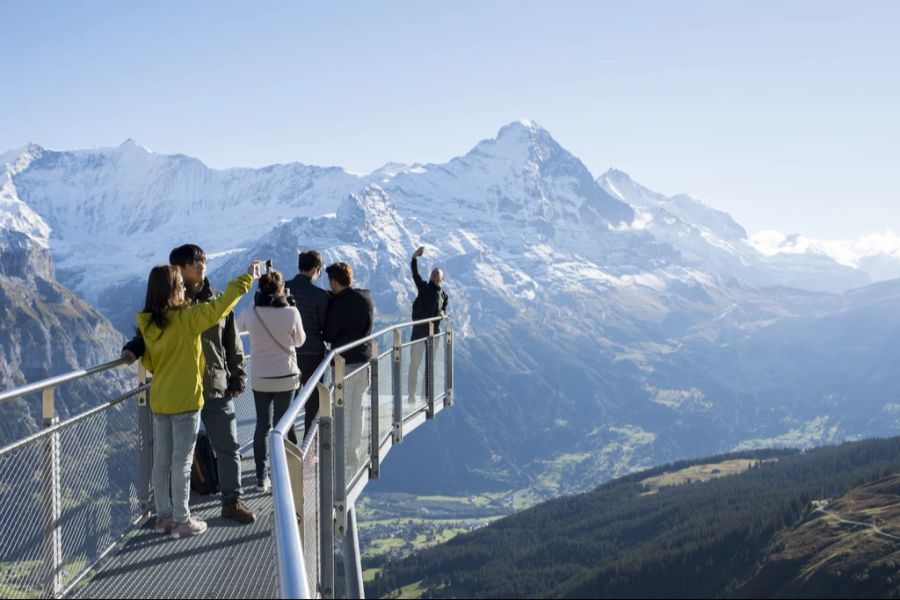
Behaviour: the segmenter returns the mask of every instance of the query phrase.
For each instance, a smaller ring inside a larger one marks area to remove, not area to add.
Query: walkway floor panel
[[[207,521],[209,529],[200,536],[178,540],[153,532],[152,522],[134,534],[101,567],[97,574],[73,594],[73,598],[276,598],[276,576],[272,540],[272,495],[255,492],[254,460],[245,458],[243,462],[244,501],[257,515],[256,523],[244,526],[221,516],[221,496],[192,496],[191,508],[192,514]]]

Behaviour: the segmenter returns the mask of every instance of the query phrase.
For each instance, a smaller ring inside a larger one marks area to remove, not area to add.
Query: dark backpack
[[[191,488],[199,494],[204,495],[210,495],[219,492],[217,461],[207,434],[201,430],[198,434],[195,446],[190,478]]]

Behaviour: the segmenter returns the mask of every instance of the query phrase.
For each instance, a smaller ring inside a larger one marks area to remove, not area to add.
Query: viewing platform
[[[43,429],[0,449],[0,499],[8,514],[0,538],[0,597],[157,598],[334,597],[335,538],[342,540],[346,597],[364,597],[354,504],[370,480],[378,478],[381,462],[410,432],[453,404],[453,333],[446,317],[392,326],[329,353],[268,437],[272,493],[256,492],[252,445],[256,411],[250,386],[235,400],[238,440],[242,444],[244,501],[256,514],[256,522],[245,525],[220,517],[221,497],[192,495],[191,511],[210,525],[202,536],[178,540],[155,533],[151,525],[152,430],[145,373],[139,367],[137,386],[62,421],[57,417],[55,390],[125,366],[123,359],[58,376],[0,393],[0,402],[41,394]],[[297,420],[314,389],[319,392],[320,414],[299,447],[286,439],[289,424]],[[348,370],[340,353],[363,344],[371,345],[372,360]],[[409,330],[417,323],[429,323],[429,337],[409,342]],[[409,379],[418,381],[418,395],[409,396]],[[422,355],[420,372],[409,373]]]

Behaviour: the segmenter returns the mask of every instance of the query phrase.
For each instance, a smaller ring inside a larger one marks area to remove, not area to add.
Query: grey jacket
[[[246,384],[246,373],[244,367],[244,353],[233,313],[229,313],[225,318],[201,334],[201,346],[205,364],[203,374],[203,385],[204,401],[224,396],[226,391],[242,393]],[[207,278],[202,288],[193,299],[194,303],[207,302],[219,296],[221,293],[211,288]],[[122,349],[128,350],[138,357],[144,355],[145,347],[142,335],[138,332]]]

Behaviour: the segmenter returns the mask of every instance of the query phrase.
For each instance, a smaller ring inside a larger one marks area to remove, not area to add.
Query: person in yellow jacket
[[[142,365],[153,374],[150,389],[150,406],[153,417],[154,442],[152,484],[157,516],[155,530],[179,538],[202,534],[208,528],[205,522],[191,517],[188,503],[191,465],[203,402],[201,334],[230,312],[259,276],[261,262],[253,261],[246,273],[229,282],[223,294],[212,302],[191,305],[186,302],[184,281],[178,267],[167,265],[155,266],[149,274],[144,311],[137,314],[137,324],[145,343]]]

